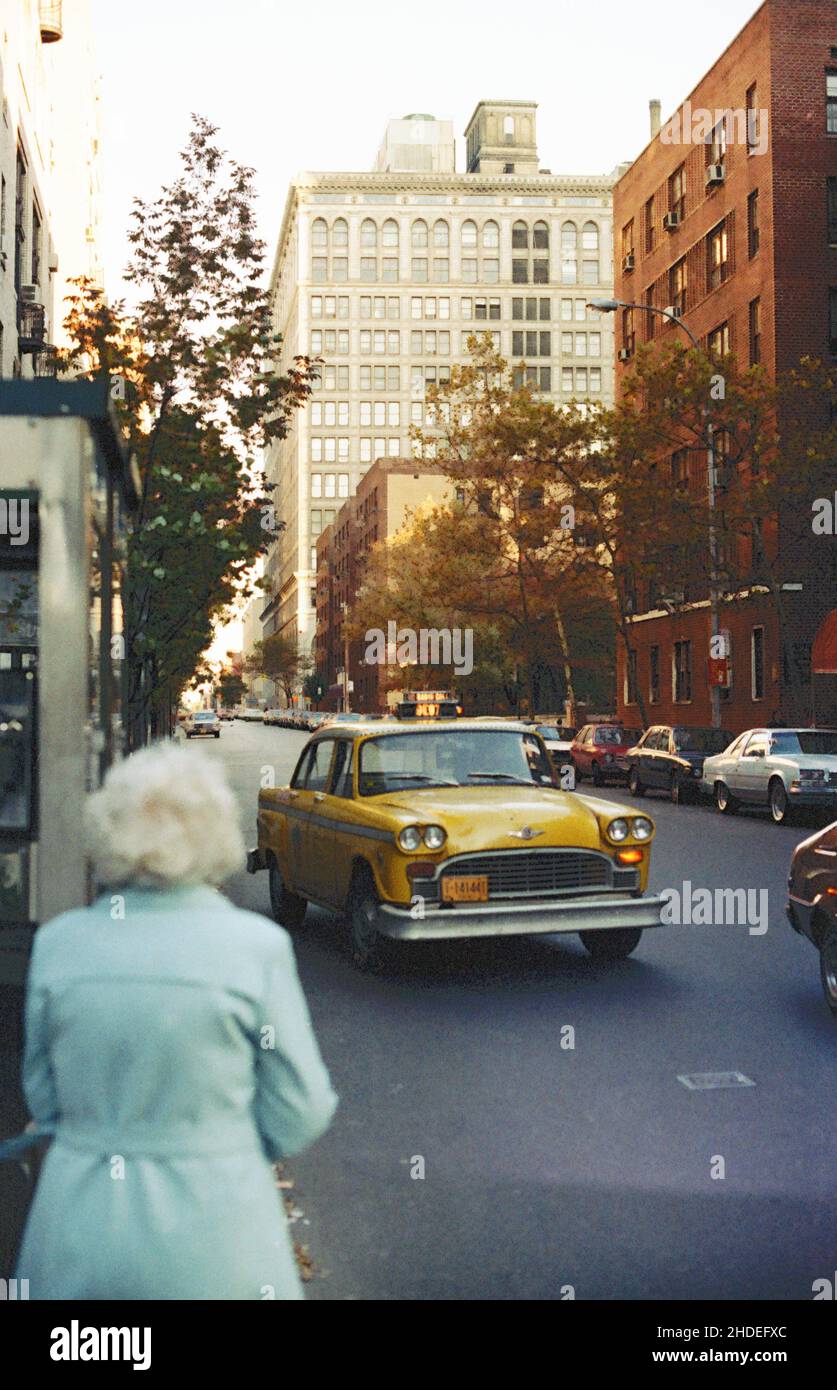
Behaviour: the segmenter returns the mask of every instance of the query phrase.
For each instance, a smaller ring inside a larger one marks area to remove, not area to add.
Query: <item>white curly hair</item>
[[[101,788],[89,796],[87,804],[88,846],[97,880],[104,885],[133,884],[164,888],[208,883],[218,885],[243,865],[245,850],[236,801],[221,767],[202,754],[170,744],[158,744],[134,754],[110,767]]]

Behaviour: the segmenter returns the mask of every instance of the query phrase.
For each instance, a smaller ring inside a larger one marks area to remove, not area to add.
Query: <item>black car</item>
[[[797,845],[792,856],[788,881],[789,890],[787,912],[792,928],[811,941],[819,952],[822,984],[826,1002],[833,1016],[837,1019],[837,821]]]
[[[646,731],[637,745],[629,749],[623,760],[631,794],[640,798],[649,790],[665,790],[675,804],[697,799],[705,759],[726,749],[734,738],[728,731],[708,727],[653,726]]]

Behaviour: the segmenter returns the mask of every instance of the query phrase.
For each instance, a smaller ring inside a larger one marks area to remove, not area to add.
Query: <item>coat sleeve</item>
[[[58,1103],[54,1077],[50,1057],[47,1013],[48,995],[41,978],[40,955],[36,933],[28,974],[25,1007],[25,1042],[22,1081],[24,1093],[31,1116],[41,1128],[52,1128],[58,1117]]]
[[[278,938],[276,955],[268,968],[257,1041],[256,1090],[256,1117],[266,1152],[271,1159],[278,1159],[299,1152],[312,1143],[327,1129],[336,1108],[337,1101],[315,1037],[305,998],[299,980],[290,940],[283,932]]]

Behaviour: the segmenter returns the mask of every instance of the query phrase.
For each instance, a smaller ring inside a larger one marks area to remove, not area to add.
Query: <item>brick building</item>
[[[450,487],[448,480],[417,460],[380,459],[359,482],[355,496],[346,501],[334,521],[317,541],[317,621],[314,648],[316,667],[327,690],[322,705],[330,709],[345,708],[345,685],[343,676],[348,660],[348,678],[353,683],[349,698],[350,708],[366,712],[384,711],[386,704],[381,667],[364,665],[364,642],[344,643],[343,624],[346,609],[350,606],[362,581],[364,561],[375,544],[395,534],[406,522],[409,512],[428,502],[440,502]],[[380,620],[385,626],[386,614]]]
[[[679,307],[685,322],[705,348],[732,352],[743,366],[760,361],[771,375],[788,371],[805,353],[829,362],[837,356],[837,4],[832,0],[767,0],[662,129],[652,110],[652,140],[614,189],[616,299],[659,308]],[[766,542],[781,589],[787,636],[782,650],[776,606],[764,590],[724,594],[719,623],[732,642],[729,685],[721,691],[721,723],[734,732],[776,719],[837,723],[837,660],[815,660],[823,674],[812,676],[812,650],[823,650],[825,625],[837,601],[837,542],[833,536],[815,536],[807,520],[781,514]],[[711,723],[711,694],[708,682],[710,611],[706,588],[664,599],[659,583],[637,594],[632,624],[635,652],[629,660],[621,643],[616,671],[619,715],[634,724],[638,718],[637,693],[641,689],[651,722]],[[617,389],[637,345],[652,338],[663,343],[682,330],[641,310],[620,310],[616,336]],[[706,456],[671,457],[672,485],[706,487]]]

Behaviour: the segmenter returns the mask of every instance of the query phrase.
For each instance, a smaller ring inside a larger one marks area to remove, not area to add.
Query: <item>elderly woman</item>
[[[33,1119],[54,1132],[25,1231],[16,1271],[35,1299],[300,1299],[302,1294],[272,1163],[311,1144],[329,1125],[336,1103],[311,1027],[287,934],[264,917],[237,909],[214,887],[242,865],[244,850],[233,795],[214,763],[170,745],[144,751],[115,766],[90,802],[91,850],[98,882],[108,888],[91,907],[65,913],[38,931],[28,984],[24,1088]]]

